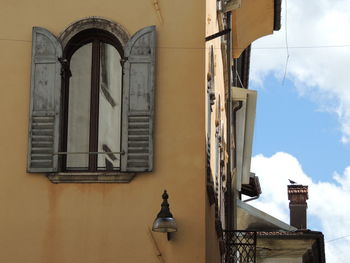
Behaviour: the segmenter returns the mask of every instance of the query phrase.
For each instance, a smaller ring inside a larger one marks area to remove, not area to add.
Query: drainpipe
[[[227,37],[227,50],[226,48],[228,79],[227,83],[228,87],[227,110],[227,122],[226,126],[227,140],[229,155],[227,165],[227,181],[226,204],[226,229],[230,230],[232,229],[236,229],[236,223],[234,219],[236,214],[237,208],[236,206],[234,189],[232,182],[232,171],[231,167],[232,161],[231,135],[232,113],[232,105],[231,82],[231,67],[232,45],[231,41],[232,37],[232,32],[231,30]],[[226,24],[229,29],[231,26],[231,12],[226,12]]]
[[[242,102],[238,102],[236,105],[232,105],[232,91],[230,87],[230,95],[231,107],[230,105],[231,113],[231,121],[229,125],[229,127],[233,127],[233,133],[234,135],[232,139],[234,143],[233,144],[233,145],[237,145],[236,138],[235,133],[236,135],[236,112],[242,108]],[[237,190],[237,176],[236,173],[233,179],[232,186],[231,192],[232,190],[233,205],[233,209],[231,213],[233,219],[237,219],[237,203],[236,201],[239,197],[239,193]],[[236,168],[237,164],[236,161],[236,152],[237,154],[236,148],[232,148],[230,144],[230,163],[232,167],[230,168],[230,172],[231,172],[230,177],[232,177],[233,176],[231,171],[235,168]],[[237,228],[237,220],[234,220],[233,223],[234,230],[238,229]]]
[[[260,197],[260,193],[259,195],[253,197],[245,200],[242,202],[248,202],[258,199]]]

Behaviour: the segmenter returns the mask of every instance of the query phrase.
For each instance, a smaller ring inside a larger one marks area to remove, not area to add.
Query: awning
[[[232,37],[233,57],[238,58],[244,50],[246,48],[254,41],[259,38],[273,33],[274,30],[280,30],[280,20],[281,0],[241,0],[240,7],[232,11]]]

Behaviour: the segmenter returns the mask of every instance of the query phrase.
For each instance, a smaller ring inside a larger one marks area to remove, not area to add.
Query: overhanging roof
[[[272,262],[285,263],[300,261],[302,257],[309,256],[317,261],[311,261],[312,262],[316,262],[325,263],[324,240],[323,234],[321,232],[306,230],[299,230],[244,202],[240,200],[237,200],[237,214],[238,218],[237,225],[237,229],[246,230],[257,231],[257,257],[261,260],[269,259]]]
[[[293,231],[297,230],[296,228],[287,224],[268,214],[240,200],[237,200],[237,212],[238,214],[237,229],[245,230],[262,231],[278,231],[282,230],[287,231]]]
[[[241,0],[241,4],[240,7],[232,11],[232,37],[233,57],[238,58],[243,51],[255,40],[259,38],[273,33],[274,30],[279,30],[281,17],[280,15],[281,9],[281,0]]]

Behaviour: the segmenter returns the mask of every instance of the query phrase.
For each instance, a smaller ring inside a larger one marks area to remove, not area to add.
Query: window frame
[[[100,69],[101,57],[101,45],[105,43],[114,46],[121,56],[121,62],[122,70],[123,72],[124,49],[119,40],[109,32],[102,29],[93,28],[81,31],[72,37],[64,48],[62,58],[67,64],[62,73],[62,77],[61,112],[62,112],[61,119],[62,127],[61,129],[60,152],[67,153],[60,156],[59,161],[60,170],[64,172],[93,172],[106,171],[108,170],[98,170],[98,154],[88,154],[88,165],[87,169],[79,170],[72,170],[67,167],[68,125],[69,101],[69,86],[71,74],[70,69],[70,62],[73,55],[81,47],[90,43],[92,44],[91,81],[90,109],[89,148],[89,152],[98,152],[98,142],[99,110]],[[123,83],[121,79],[121,88],[123,93]],[[121,137],[121,127],[119,127]]]

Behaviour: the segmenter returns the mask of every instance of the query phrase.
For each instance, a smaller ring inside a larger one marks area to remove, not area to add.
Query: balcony
[[[225,253],[223,261],[225,263],[256,263],[256,249],[257,233],[254,231],[247,231],[227,230],[223,231],[225,246]]]

